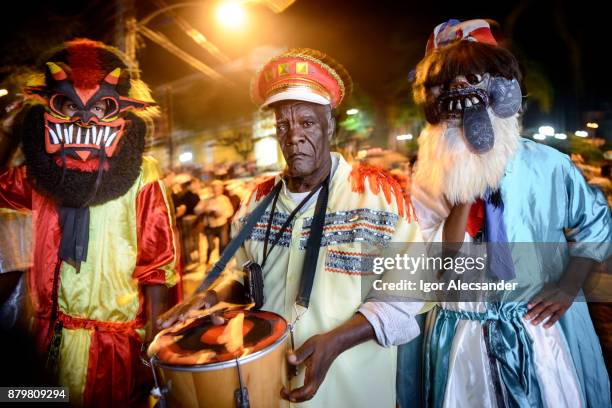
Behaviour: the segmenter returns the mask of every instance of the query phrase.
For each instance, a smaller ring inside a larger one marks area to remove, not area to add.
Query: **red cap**
[[[261,107],[283,100],[298,100],[325,105],[329,104],[334,108],[340,105],[350,91],[352,84],[350,77],[344,68],[332,59],[321,52],[303,47],[302,49],[293,49],[273,58],[258,72],[253,81],[251,89],[251,95],[254,102]]]

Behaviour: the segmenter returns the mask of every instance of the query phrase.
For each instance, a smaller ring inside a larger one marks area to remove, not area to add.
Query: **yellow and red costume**
[[[142,285],[164,284],[170,286],[176,283],[174,268],[176,260],[172,217],[167,196],[153,160],[144,157],[141,175],[126,195],[102,205],[91,207],[90,248],[88,260],[82,264],[78,274],[73,266],[58,259],[60,232],[56,207],[53,201],[33,189],[26,176],[24,167],[12,169],[0,176],[0,206],[23,210],[31,210],[33,214],[34,242],[34,264],[28,275],[28,286],[33,308],[33,331],[42,350],[46,350],[54,330],[50,329],[53,299],[57,295],[59,308],[58,319],[63,325],[59,372],[61,384],[70,387],[71,402],[82,395],[83,406],[105,406],[107,401],[123,400],[130,394],[136,375],[143,367],[139,357],[144,327]],[[53,277],[56,267],[60,267],[60,277],[56,295],[53,286]]]
[[[32,306],[31,329],[41,352],[54,358],[60,384],[69,387],[71,404],[77,406],[135,406],[145,403],[151,386],[149,372],[139,359],[146,320],[143,285],[175,286],[178,276],[175,270],[177,255],[172,208],[154,160],[142,156],[144,122],[132,113],[126,115],[114,111],[108,122],[115,127],[120,119],[125,121],[115,136],[115,143],[101,139],[106,125],[94,119],[85,126],[83,117],[67,119],[57,115],[44,102],[54,101],[42,91],[50,87],[49,80],[78,82],[76,77],[83,73],[83,58],[102,61],[97,67],[102,79],[109,62],[119,64],[116,55],[99,43],[85,39],[66,44],[70,57],[71,46],[80,47],[80,57],[64,63],[58,62],[65,51],[48,63],[47,84],[36,89],[45,97],[21,117],[24,124],[17,129],[23,139],[27,167],[12,168],[0,176],[0,206],[21,210],[31,210],[33,215],[33,266],[26,277]],[[60,248],[69,228],[62,220],[61,211],[87,210],[87,235],[84,259],[65,259]],[[49,186],[58,185],[58,189],[67,189],[66,180],[79,180],[80,172],[86,175],[94,172],[92,194],[82,194],[87,200],[80,204],[60,199]],[[48,151],[54,137],[60,138],[61,160],[52,160],[60,169],[49,168],[49,173],[57,172],[59,180],[45,180],[37,166],[47,157],[56,158]],[[98,127],[99,144],[86,143],[84,136]],[[87,96],[94,94],[74,87],[87,110]],[[107,69],[114,73],[113,86],[121,81],[116,66]],[[119,172],[129,181],[112,179]],[[115,97],[108,91],[103,98]],[[77,138],[76,128],[84,130]],[[94,90],[101,87],[90,81]],[[123,105],[117,97],[117,109]],[[130,168],[121,169],[128,161]],[[64,90],[58,97],[67,95]]]

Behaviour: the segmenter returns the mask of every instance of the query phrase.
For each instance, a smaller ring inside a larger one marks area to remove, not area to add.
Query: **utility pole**
[[[169,169],[172,170],[174,162],[174,145],[172,136],[173,124],[173,102],[172,87],[169,85],[165,87],[165,101],[166,113],[165,111],[167,138],[168,147],[169,163]]]

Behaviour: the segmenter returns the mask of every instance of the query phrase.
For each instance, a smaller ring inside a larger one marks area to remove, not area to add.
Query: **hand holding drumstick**
[[[194,293],[190,298],[178,304],[160,316],[157,320],[158,328],[165,329],[178,322],[182,322],[195,316],[200,311],[209,309],[220,302],[225,301],[232,303],[243,303],[244,297],[244,288],[239,282],[231,280],[225,283],[216,285],[212,288],[204,291]],[[219,325],[224,323],[223,318],[217,313],[211,313],[213,324]]]
[[[348,349],[368,340],[375,339],[375,331],[363,315],[357,313],[349,320],[337,328],[329,332],[313,336],[306,341],[303,345],[296,350],[288,353],[287,361],[294,366],[304,365],[306,369],[303,386],[293,390],[281,389],[281,397],[294,403],[312,399],[323,381],[335,358]]]

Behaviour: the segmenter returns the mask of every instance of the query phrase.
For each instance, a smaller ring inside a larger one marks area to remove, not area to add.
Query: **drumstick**
[[[190,311],[185,320],[158,332],[148,348],[147,353],[150,356],[156,355],[161,347],[168,344],[169,339],[161,340],[162,336],[176,334],[186,327],[190,326],[195,321],[209,316],[214,313],[242,310],[250,310],[255,304],[235,304],[222,301],[209,308],[201,310]],[[176,341],[180,340],[180,336],[177,336],[172,340]]]

